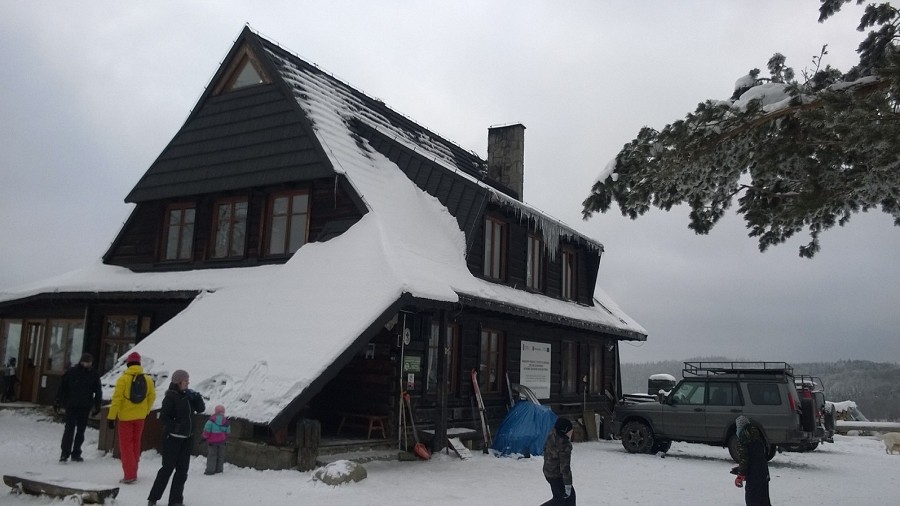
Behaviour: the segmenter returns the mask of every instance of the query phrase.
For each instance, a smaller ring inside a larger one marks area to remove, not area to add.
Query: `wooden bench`
[[[7,475],[2,476],[4,483],[12,488],[14,493],[25,493],[31,495],[43,495],[61,498],[71,498],[81,503],[104,504],[106,498],[115,498],[119,492],[119,488],[47,476],[31,472],[25,472],[21,476]]]
[[[367,429],[367,438],[371,440],[372,432],[381,432],[382,438],[386,439],[385,421],[387,417],[382,415],[378,415],[345,412],[340,413],[341,421],[336,432],[339,435],[345,426]]]

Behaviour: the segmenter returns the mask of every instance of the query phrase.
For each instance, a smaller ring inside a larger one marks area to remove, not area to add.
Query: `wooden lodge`
[[[249,295],[243,311],[220,311],[220,318],[255,320],[269,330],[240,334],[248,356],[266,352],[282,361],[298,361],[298,374],[319,371],[312,379],[298,378],[290,398],[278,395],[275,413],[241,412],[242,400],[266,396],[241,375],[244,397],[227,397],[211,364],[190,364],[193,386],[209,397],[208,408],[220,403],[245,426],[240,439],[290,445],[302,420],[319,420],[323,436],[341,433],[396,441],[402,391],[410,392],[417,429],[437,436],[430,439],[433,451],[445,447],[448,430],[480,428],[472,403],[471,370],[476,370],[491,427],[496,428],[508,411],[510,383],[526,385],[563,417],[610,412],[619,393],[618,347],[621,340],[646,340],[646,332],[595,287],[604,246],[522,202],[524,125],[489,128],[487,161],[445,139],[245,28],[183,125],[125,199],[135,207],[99,266],[116,276],[91,274],[66,280],[0,292],[0,352],[17,359],[18,399],[43,404],[52,404],[61,375],[85,351],[92,353],[107,385],[116,378],[124,355],[133,347],[150,359],[144,366],[166,388],[165,372],[179,365],[187,350],[216,338],[180,333],[184,346],[169,346],[181,322],[200,318],[195,301],[210,305],[244,285],[227,285],[237,272],[280,272],[289,277],[292,264],[312,270],[334,265],[304,266],[320,257],[299,254],[313,245],[337,249],[353,232],[377,220],[383,230],[414,242],[416,233],[401,233],[404,215],[424,220],[421,211],[385,208],[395,187],[424,196],[422,205],[452,216],[458,229],[447,235],[463,253],[458,275],[438,276],[407,263],[408,279],[397,281],[403,292],[386,305],[370,309],[356,305],[303,315],[305,324],[316,318],[367,317],[354,334],[328,336],[295,328],[291,336],[274,336],[292,324],[276,325],[271,314],[257,310]],[[297,282],[297,288],[337,300],[358,300],[338,291],[345,285],[366,292],[362,279],[310,287]],[[427,261],[441,268],[452,255],[436,246]],[[336,353],[313,356],[323,338],[340,344]],[[358,250],[354,264],[377,256]],[[448,295],[423,289],[445,283]],[[370,178],[369,166],[392,173]]]

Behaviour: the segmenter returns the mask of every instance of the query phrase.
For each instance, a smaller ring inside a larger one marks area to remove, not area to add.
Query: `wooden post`
[[[435,420],[434,435],[431,444],[431,450],[432,454],[440,452],[447,446],[448,390],[449,373],[448,368],[450,362],[446,354],[447,348],[447,323],[446,310],[440,309],[438,342],[437,373],[438,410],[440,414],[437,420]]]
[[[321,428],[319,420],[305,419],[301,419],[298,423],[296,432],[298,452],[297,466],[299,471],[308,471],[315,468],[318,455],[318,451],[321,434]]]

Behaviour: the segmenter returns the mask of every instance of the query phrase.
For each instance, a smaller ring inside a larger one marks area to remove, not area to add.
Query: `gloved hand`
[[[736,487],[741,488],[742,488],[746,478],[743,474],[738,474],[735,479],[734,482]]]
[[[100,412],[101,411],[99,406],[95,406],[91,412],[91,417],[96,417]]]
[[[110,419],[108,420],[107,421],[107,426],[109,430],[115,429],[115,420]]]
[[[567,498],[571,495],[572,489],[572,485],[565,485],[565,497]]]
[[[60,406],[58,403],[53,405],[53,409],[54,413],[58,415],[60,412]]]

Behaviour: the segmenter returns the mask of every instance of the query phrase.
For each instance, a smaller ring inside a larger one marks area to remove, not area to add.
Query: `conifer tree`
[[[796,77],[783,55],[776,53],[768,62],[769,77],[761,77],[757,68],[738,80],[730,100],[706,100],[693,112],[659,130],[646,127],[627,143],[594,185],[590,194],[583,202],[583,218],[588,219],[594,212],[608,212],[614,200],[625,217],[637,218],[653,206],[666,211],[681,203],[691,207],[689,228],[700,234],[708,233],[736,199],[751,237],[757,237],[760,252],[805,230],[811,240],[800,248],[800,256],[811,258],[820,250],[819,235],[836,224],[843,225],[856,213],[878,208],[893,216],[895,226],[900,224],[900,11],[886,3],[866,5],[857,30],[869,32],[857,50],[860,62],[846,73],[823,64],[827,47],[813,60],[814,68]],[[824,21],[852,0],[821,0],[819,22]]]

